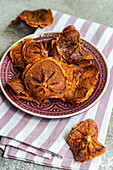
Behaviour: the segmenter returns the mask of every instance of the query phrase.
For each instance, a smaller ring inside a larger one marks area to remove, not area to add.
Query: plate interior
[[[1,77],[1,87],[3,92],[9,101],[18,108],[25,112],[39,117],[48,118],[63,118],[73,116],[83,112],[84,111],[88,109],[96,103],[102,96],[107,86],[108,82],[108,69],[105,57],[103,55],[93,44],[82,38],[81,37],[84,46],[93,56],[94,57],[93,64],[97,65],[100,71],[99,77],[94,91],[90,97],[85,101],[81,103],[75,104],[66,103],[58,99],[51,99],[49,103],[44,106],[40,106],[37,104],[33,102],[22,100],[18,100],[16,95],[11,88],[7,86],[7,82],[12,79],[15,74],[17,74],[18,71],[14,68],[12,62],[11,64],[11,60],[8,55],[10,50],[12,47],[12,45],[4,55],[1,64],[1,73],[0,71]],[[26,38],[30,37],[38,41],[42,41],[50,39],[55,37],[59,34],[55,32],[47,32],[45,33],[35,34],[25,37]],[[23,40],[24,38],[20,40],[17,43]],[[14,46],[16,44],[15,42]]]

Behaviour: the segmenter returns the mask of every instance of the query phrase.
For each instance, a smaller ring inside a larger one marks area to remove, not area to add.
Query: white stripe
[[[44,32],[46,28],[43,28],[39,27],[39,29],[38,27],[34,33],[39,33]]]
[[[28,152],[30,152],[36,154],[37,149],[31,146],[30,146],[25,150]],[[45,151],[45,154],[42,150],[42,153],[44,153],[43,157],[51,159],[51,155],[52,156],[50,153],[46,153]],[[40,149],[39,152],[41,152]],[[40,155],[39,154],[39,156],[40,156]]]
[[[104,32],[97,45],[98,48],[102,51],[105,47],[107,44],[113,33],[113,28],[108,27]]]
[[[1,130],[0,132],[2,134],[0,135],[7,136],[10,131],[14,128],[23,117],[24,115],[22,111],[18,110],[13,116]]]
[[[74,25],[77,30],[80,31],[81,28],[86,20],[82,19],[83,18],[78,18],[75,23]]]
[[[61,166],[63,159],[62,159],[55,157],[54,156],[52,163],[51,163],[54,168],[55,166],[61,168],[63,168]]]
[[[32,133],[35,128],[38,124],[40,122],[41,118],[38,118],[34,116],[33,118],[32,116],[32,118],[27,124],[24,128],[24,129],[21,130],[18,134],[15,139],[16,139],[22,142],[26,139],[25,138],[29,136],[30,134],[31,133]]]
[[[0,148],[3,150],[5,150],[5,145],[0,145]]]
[[[100,25],[101,24],[93,23],[92,23],[87,32],[84,38],[85,38],[89,41],[91,41],[91,40],[95,34]]]
[[[61,167],[62,169],[62,162],[67,160],[67,163],[70,158],[69,159],[68,154],[67,156],[66,154],[64,159],[56,157],[54,157],[52,162],[52,166]],[[66,167],[66,166],[63,168],[69,168],[70,166],[71,169],[76,170],[74,169],[79,170],[81,169],[79,169],[81,164],[80,162],[75,162],[75,161],[73,158],[72,161],[69,167]],[[68,166],[68,165],[67,164],[67,166]]]
[[[5,100],[0,107],[0,119],[3,117],[11,106],[11,103],[7,100]]]
[[[32,153],[34,153],[38,150],[37,149],[30,146],[25,150]]]
[[[92,159],[90,166],[88,170],[98,170],[99,166],[101,162],[101,155],[100,157],[96,157]]]
[[[22,158],[20,157],[25,158],[27,153],[27,152],[20,149],[19,148],[15,156],[14,154],[14,156],[18,157]],[[13,150],[15,148],[10,148]],[[9,154],[10,154],[10,153],[9,152]]]
[[[50,120],[48,124],[41,134],[40,134],[39,138],[37,138],[32,144],[32,146],[38,147],[36,146],[40,147],[49,137],[53,131],[54,129],[57,125],[59,121],[59,119],[55,120]]]
[[[92,107],[88,110],[85,120],[87,118],[94,119],[95,119],[95,118],[99,104],[99,102],[97,103]]]
[[[58,11],[52,10],[53,16],[54,17],[57,12]]]
[[[77,124],[80,119],[82,115],[81,113],[79,116],[78,114],[78,116],[74,118],[75,117],[70,118],[69,122],[67,124],[64,129],[61,133],[57,139],[49,149],[51,151],[57,154],[65,143],[66,143],[66,139],[64,139],[68,136],[67,135],[72,128],[73,127]]]
[[[8,156],[7,155],[10,147],[8,146],[6,146],[5,149],[3,156],[3,157],[7,158]]]
[[[75,162],[75,160],[73,159],[70,165],[71,170],[75,170],[76,167],[76,170],[80,170],[80,167],[81,163],[79,162]]]
[[[53,30],[54,31],[56,31],[61,32],[63,29],[66,23],[70,17],[70,15],[64,14],[63,14],[58,21],[56,25]]]
[[[52,156],[53,155],[45,152],[46,153],[42,156],[45,158],[49,158],[50,160]]]
[[[35,156],[34,159],[35,162],[40,162],[42,165],[43,163],[44,158],[37,156]]]
[[[112,49],[107,59],[108,66],[109,70],[111,69],[113,65],[113,60],[112,62],[113,58],[113,49]]]
[[[21,143],[15,140],[10,140],[9,145],[16,147]]]

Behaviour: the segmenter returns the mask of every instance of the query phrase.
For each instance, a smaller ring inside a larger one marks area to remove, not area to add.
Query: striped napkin
[[[72,152],[71,152],[67,143],[66,144],[66,139],[67,135],[73,126],[81,121],[87,119],[85,118],[90,118],[95,120],[98,126],[99,132],[98,141],[104,144],[108,126],[113,105],[113,80],[112,76],[111,76],[108,87],[105,93],[101,99],[91,108],[83,113],[76,116],[70,118],[60,119],[49,119],[39,118],[25,113],[19,110],[12,105],[4,96],[1,91],[0,102],[0,136],[2,136],[0,146],[4,151],[4,158],[10,158],[32,162],[38,164],[44,165],[61,168],[72,169],[79,169],[77,170],[83,169],[90,170],[94,169],[97,170],[99,166],[101,157],[97,157],[91,160],[89,160],[83,163],[75,162],[73,158]],[[62,31],[64,27],[69,26],[67,25],[73,24],[80,33],[81,36],[95,44],[98,48],[105,56],[107,60],[109,66],[110,72],[110,76],[113,75],[113,61],[112,63],[113,49],[112,45],[113,43],[113,29],[109,27],[106,27],[97,23],[85,20],[85,19],[78,18],[65,14],[56,11],[52,11],[54,16],[54,20],[52,24],[44,29],[40,28],[37,29],[36,32],[52,31]]]

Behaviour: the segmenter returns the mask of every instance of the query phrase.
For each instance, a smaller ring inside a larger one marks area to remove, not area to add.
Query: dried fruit
[[[65,72],[67,79],[66,84],[66,88],[65,90],[60,97],[63,101],[68,102],[74,102],[79,103],[85,101],[83,100],[87,100],[94,90],[96,83],[98,79],[99,70],[98,69],[95,65],[90,65],[86,67],[75,66],[71,64],[72,65],[67,65],[63,63],[62,66],[65,71]]]
[[[105,148],[101,143],[97,141],[98,133],[98,128],[96,122],[92,119],[86,119],[85,121],[81,121],[80,123],[73,127],[71,131],[69,133],[67,138],[67,142],[69,145],[71,150],[72,150],[75,161],[82,162],[86,161],[95,157],[99,156],[105,152]]]
[[[93,57],[83,46],[81,42],[80,35],[78,31],[76,30],[74,26],[69,26],[67,27],[62,31],[57,38],[57,42],[56,40],[57,45],[57,49],[58,51],[67,62],[73,63],[77,63],[83,59],[93,59]]]
[[[65,88],[65,85],[66,79],[61,69],[57,63],[53,60],[49,58],[50,59],[42,59],[35,63],[28,69],[26,74],[25,75],[24,82],[26,89],[30,91],[32,94],[32,95],[34,94],[36,98],[46,99],[51,98],[57,98]]]
[[[32,41],[32,39],[31,38],[27,38],[25,39],[11,48],[10,52],[10,56],[12,60],[12,62],[14,66],[15,67],[16,67],[22,70],[23,69],[25,68],[26,64],[26,63],[23,56],[22,49],[24,45],[27,41]]]
[[[17,44],[10,50],[10,56],[15,67],[20,68],[23,72],[19,84],[22,84],[27,95],[21,96],[19,92],[18,94],[19,88],[15,88],[15,82],[17,85],[17,80],[16,76],[10,81],[8,83],[14,90],[18,95],[26,100],[34,101],[42,105],[42,101],[45,102],[50,101],[47,99],[54,98],[58,98],[65,102],[74,102],[79,103],[84,101],[88,99],[94,90],[96,84],[98,80],[99,71],[98,67],[92,64],[93,57],[83,46],[81,42],[79,33],[74,26],[69,26],[64,29],[62,33],[59,33],[57,37],[53,39],[48,40],[39,42],[35,40],[28,38]],[[22,94],[22,89],[20,89],[21,94]]]
[[[32,27],[38,28],[40,26],[44,28],[45,27],[50,25],[51,23],[52,25],[53,19],[53,15],[51,10],[50,9],[46,10],[48,9],[40,9],[33,11],[27,10],[23,11],[15,20],[11,22],[11,25],[13,25],[21,21],[22,20],[26,22],[26,24],[27,24]]]
[[[12,80],[8,81],[8,85],[10,85],[17,95],[21,95],[26,96],[26,93],[24,85],[22,84],[21,77],[22,73],[19,73],[15,75]]]
[[[24,45],[22,51],[23,56],[25,61],[27,62],[25,63],[30,63],[37,59],[42,57],[46,57],[46,52],[43,46],[43,43],[42,42],[38,42],[34,40],[29,40],[31,41],[27,41]]]

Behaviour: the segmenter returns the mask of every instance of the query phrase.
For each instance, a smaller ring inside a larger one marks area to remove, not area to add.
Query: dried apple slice
[[[44,48],[43,45],[43,43],[42,42],[38,42],[34,40],[29,40],[31,41],[27,41],[24,45],[22,51],[24,59],[26,62],[26,63],[30,63],[37,59],[42,57],[46,57],[46,53],[47,53]]]
[[[33,39],[29,38],[27,38],[25,39],[19,43],[13,46],[10,51],[10,56],[12,60],[12,62],[15,68],[16,67],[20,69],[24,69],[26,64],[23,57],[22,50],[23,46],[27,41],[31,41]]]
[[[21,77],[22,73],[19,73],[15,75],[12,80],[9,80],[7,84],[14,90],[17,95],[19,95],[28,96],[26,91],[25,90],[24,85],[22,83]]]
[[[14,91],[17,95],[17,99],[23,99],[29,101],[35,102],[40,105],[42,105],[42,103],[41,99],[37,98],[39,99],[33,97],[30,92],[30,90],[29,92],[26,88],[25,90],[25,87],[22,81],[22,73],[19,73],[15,75],[12,80],[8,81],[8,83],[7,83]]]
[[[13,25],[23,20],[23,21],[27,22],[25,23],[32,27],[38,28],[40,26],[44,28],[45,27],[50,25],[51,23],[52,25],[53,19],[53,15],[51,10],[50,9],[46,10],[48,9],[40,9],[33,11],[27,10],[23,11],[15,20],[11,22],[11,25]]]
[[[91,86],[95,86],[96,82],[97,83],[99,71],[98,67],[94,65],[91,65],[86,67],[85,66],[84,71],[79,78],[79,86],[82,87],[90,89]]]
[[[84,71],[79,78],[79,81],[78,86],[75,90],[75,92],[74,101],[75,99],[77,104],[78,103],[82,102],[86,100],[90,97],[93,92],[95,88],[95,86],[98,80],[99,71],[98,67],[94,65],[89,65],[91,66],[88,66],[84,68],[83,67]]]
[[[42,59],[31,66],[32,67],[28,69],[26,74],[25,75],[24,82],[26,89],[30,91],[36,98],[46,99],[51,98],[58,98],[58,97],[60,94],[65,88],[66,79],[63,72],[57,63],[53,60],[49,58],[50,59]]]
[[[61,65],[65,72],[66,78],[67,76],[66,84],[66,88],[64,92],[63,90],[62,96],[61,94],[60,99],[66,102],[74,102],[79,103],[84,101],[87,100],[94,90],[96,84],[98,80],[98,76],[99,72],[98,68],[94,65],[90,65],[86,67],[82,67],[73,65],[74,64],[68,65],[62,63]]]
[[[65,60],[68,62],[72,63],[76,63],[83,59],[93,59],[93,57],[84,47],[81,42],[80,36],[79,32],[75,29],[75,27],[71,25],[71,26],[66,27],[59,35],[57,38],[57,47],[58,51],[64,59]]]

